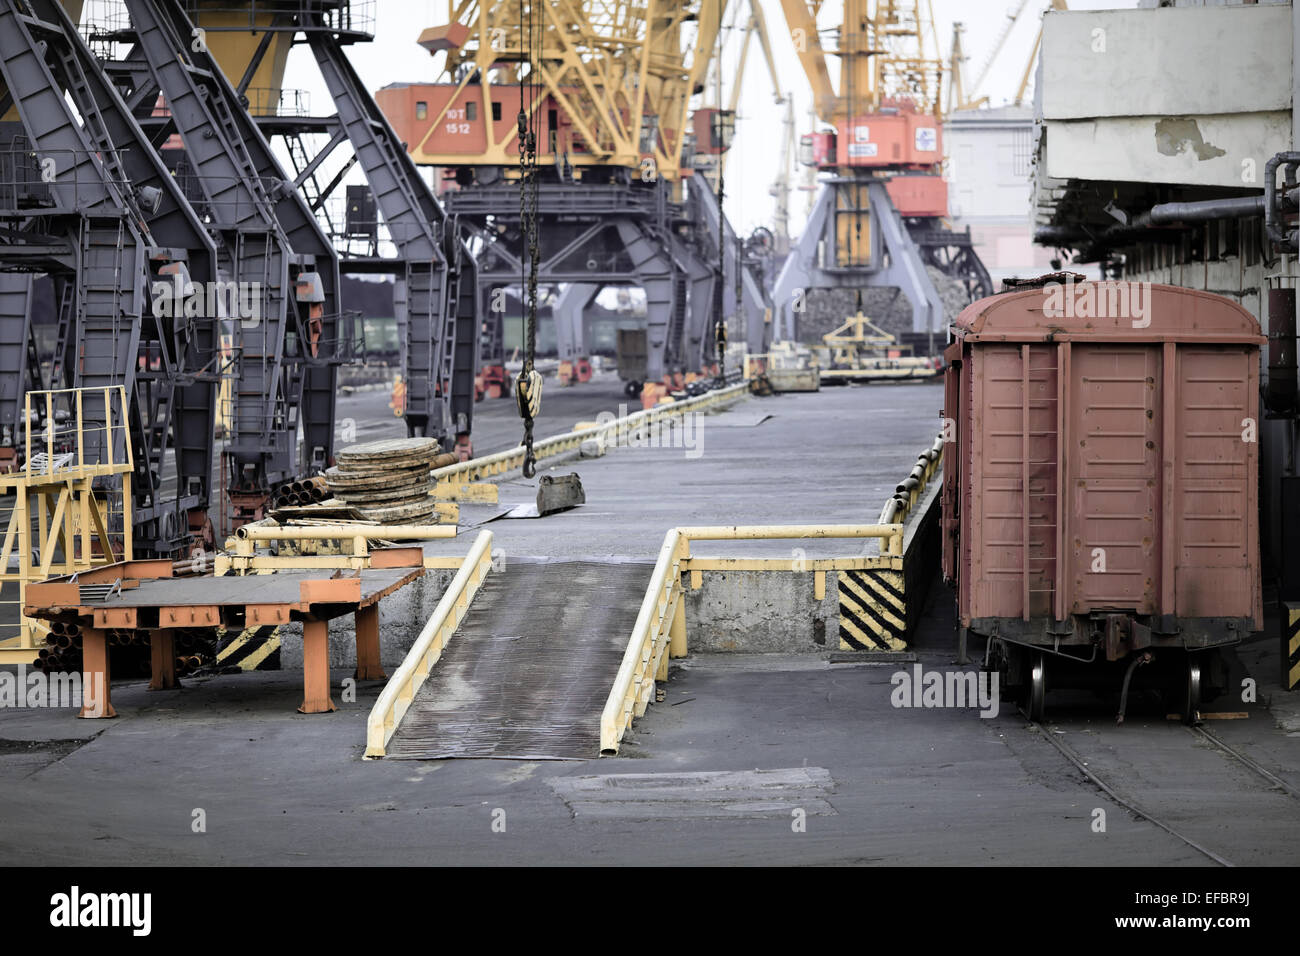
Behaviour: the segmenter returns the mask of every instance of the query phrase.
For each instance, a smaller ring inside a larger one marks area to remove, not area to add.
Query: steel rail
[[[1300,790],[1266,769],[1251,758],[1231,747],[1215,734],[1198,725],[1194,726],[1183,725],[1189,732],[1204,739],[1268,782],[1272,788],[1280,790],[1295,798],[1300,798]]]
[[[1135,803],[1121,796],[1095,773],[1086,764],[1068,745],[1056,739],[1055,735],[1041,724],[1030,719],[1031,725],[1079,771],[1116,803],[1138,816],[1146,820],[1221,866],[1234,867],[1232,862],[1181,833]],[[1021,714],[1029,719],[1022,709]]]

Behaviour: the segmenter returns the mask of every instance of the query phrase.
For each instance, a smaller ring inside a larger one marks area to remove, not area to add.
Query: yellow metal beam
[[[609,447],[617,446],[625,437],[683,415],[740,399],[747,395],[747,384],[741,383],[678,402],[672,402],[630,414],[604,424],[565,433],[535,442],[534,451],[537,461],[577,450],[585,440],[597,439]],[[436,469],[432,475],[439,484],[464,485],[509,472],[523,466],[524,448],[520,447]]]
[[[782,9],[798,58],[808,80],[814,96],[814,109],[818,116],[828,122],[835,122],[837,99],[818,32],[815,11],[803,0],[781,0]]]

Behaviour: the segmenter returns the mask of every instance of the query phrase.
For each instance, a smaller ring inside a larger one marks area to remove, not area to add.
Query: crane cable
[[[717,176],[716,197],[718,224],[718,275],[713,295],[715,349],[719,383],[725,383],[726,323],[724,313],[724,298],[723,289],[726,279],[726,224],[723,209],[725,195],[723,154],[721,150],[724,130],[722,104],[722,30],[718,30],[715,77],[717,86],[717,98],[718,108],[714,115],[716,141],[713,145],[720,149],[717,155]],[[722,19],[724,3],[719,0],[719,23]],[[739,288],[739,271],[737,271],[737,285]],[[738,296],[737,307],[741,303]],[[741,265],[737,262],[737,270]]]
[[[529,113],[535,111],[540,85],[537,81],[539,61],[536,51],[541,45],[541,25],[533,2],[529,2],[526,25],[523,0],[520,2],[520,39],[527,46],[526,57],[529,67],[527,85],[520,76],[520,109],[517,117],[519,153],[520,214],[525,252],[520,258],[525,326],[524,365],[516,385],[517,406],[524,423],[525,457],[522,472],[527,479],[536,475],[533,428],[540,411],[542,378],[535,366],[537,311],[537,275],[540,256],[537,225],[538,193],[537,164],[537,141],[535,124],[530,125]]]

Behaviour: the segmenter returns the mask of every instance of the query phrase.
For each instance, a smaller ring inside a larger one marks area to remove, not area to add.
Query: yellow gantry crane
[[[440,101],[425,105],[434,121],[409,150],[417,163],[441,166],[474,164],[508,166],[518,161],[516,118],[521,81],[541,86],[541,93],[526,110],[555,109],[555,120],[538,146],[539,164],[562,159],[572,165],[641,167],[649,161],[657,175],[671,182],[680,178],[691,96],[702,89],[727,4],[718,0],[687,2],[604,0],[597,2],[553,0],[537,4],[475,0],[450,0],[448,23],[424,30],[418,42],[432,53],[446,52],[445,72],[454,82],[440,85]],[[467,110],[494,120],[472,128],[465,122]],[[529,76],[526,63],[537,60],[537,75]],[[537,129],[539,117],[533,115],[529,123]]]
[[[929,24],[933,35],[933,16],[921,11],[923,1],[928,11],[927,0],[845,0],[837,48],[830,50],[823,47],[816,19],[822,5],[821,0],[780,0],[796,53],[814,94],[814,109],[821,120],[837,126],[855,113],[873,113],[892,99],[909,99],[919,112],[939,113],[940,88],[944,66],[932,35],[935,56],[926,56],[925,26]],[[841,65],[838,92],[832,82],[826,56],[837,55]]]
[[[774,290],[776,338],[797,339],[800,304],[809,289],[889,287],[902,289],[912,309],[912,333],[925,334],[932,351],[944,317],[943,303],[925,267],[944,258],[950,247],[958,248],[962,269],[985,282],[988,275],[970,249],[969,237],[954,234],[947,228],[947,187],[942,175],[941,95],[944,70],[928,0],[844,0],[842,22],[828,46],[818,25],[819,0],[780,0],[792,43],[812,90],[815,112],[825,127],[806,138],[801,161],[831,176],[823,180],[803,233],[778,276]],[[832,83],[827,57],[839,58],[839,84]]]

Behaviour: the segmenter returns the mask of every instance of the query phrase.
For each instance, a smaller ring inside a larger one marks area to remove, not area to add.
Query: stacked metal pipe
[[[45,674],[79,670],[82,664],[81,635],[80,627],[74,623],[68,624],[58,621],[53,621],[46,636],[46,647],[39,649],[37,658],[33,662],[33,667],[40,669]]]
[[[320,475],[288,481],[278,487],[272,503],[272,507],[302,506],[324,501],[331,496],[330,488],[325,478]]]
[[[53,621],[46,636],[46,646],[41,649],[31,665],[46,674],[81,670],[83,663],[81,627],[77,624]],[[152,669],[150,632],[118,627],[106,632],[112,672],[120,676],[133,675],[149,677]],[[216,662],[216,634],[210,628],[177,629],[174,633],[174,648],[177,676],[184,676]]]

